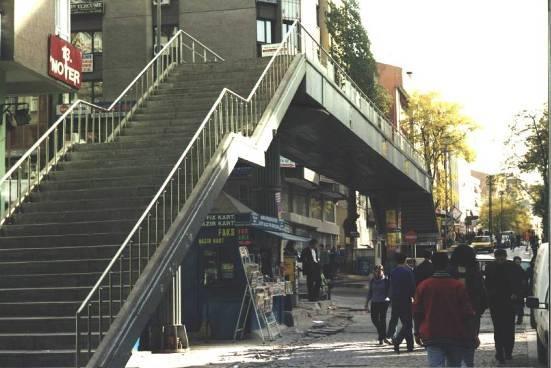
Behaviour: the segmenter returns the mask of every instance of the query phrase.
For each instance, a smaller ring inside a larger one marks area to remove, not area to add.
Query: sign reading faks
[[[48,71],[48,75],[76,89],[79,89],[81,85],[82,61],[82,52],[77,48],[68,42],[54,35],[49,35],[49,50]]]

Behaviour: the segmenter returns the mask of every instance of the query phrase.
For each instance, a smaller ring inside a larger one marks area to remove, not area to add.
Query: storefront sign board
[[[104,7],[103,0],[97,0],[93,1],[89,0],[71,0],[71,15],[80,14],[104,14]]]
[[[62,82],[76,89],[79,89],[81,85],[82,61],[82,54],[80,50],[68,42],[55,35],[49,35],[49,42],[48,74],[53,78]]]

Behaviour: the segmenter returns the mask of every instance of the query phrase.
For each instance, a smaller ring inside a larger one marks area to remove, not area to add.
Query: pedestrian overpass
[[[0,275],[0,317],[11,321],[1,337],[0,366],[31,366],[40,360],[45,366],[123,367],[134,344],[168,288],[177,280],[178,270],[203,221],[239,159],[263,166],[275,130],[280,136],[282,154],[371,197],[380,228],[385,228],[385,209],[401,209],[402,229],[434,234],[435,223],[429,179],[421,161],[409,143],[385,119],[299,23],[295,24],[271,59],[228,62],[188,34],[180,30],[107,109],[78,100],[0,180],[3,199],[0,235]]]

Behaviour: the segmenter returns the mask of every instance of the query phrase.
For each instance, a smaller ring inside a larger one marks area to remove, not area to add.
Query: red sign
[[[48,71],[48,75],[76,89],[79,89],[81,85],[82,65],[82,52],[77,48],[68,42],[54,35],[49,35],[49,50]]]
[[[415,243],[417,239],[417,235],[415,231],[413,230],[409,230],[405,235],[405,239],[408,244],[415,244]]]

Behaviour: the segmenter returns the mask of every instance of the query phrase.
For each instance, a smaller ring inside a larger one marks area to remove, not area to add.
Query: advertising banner
[[[82,61],[82,54],[80,50],[68,42],[55,35],[49,35],[49,42],[48,75],[55,79],[60,81],[76,89],[79,89],[81,85]]]

